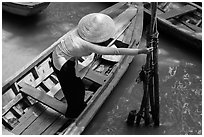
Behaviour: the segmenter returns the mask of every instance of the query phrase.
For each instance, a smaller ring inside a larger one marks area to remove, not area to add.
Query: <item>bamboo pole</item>
[[[151,105],[151,110],[153,121],[155,118],[155,104],[154,93],[153,80],[152,75],[151,73],[153,68],[152,67],[153,53],[149,53],[151,54],[147,54],[146,60],[146,64],[145,65],[142,69],[143,73],[144,71],[143,90],[144,90],[143,97],[141,105],[140,110],[137,117],[136,123],[137,127],[140,123],[140,119],[141,120],[143,114],[144,114],[145,126],[149,125],[150,121],[150,119],[149,110]],[[153,19],[155,14],[152,14],[151,19],[150,25],[148,29],[149,29],[147,36],[147,40],[146,47],[148,48],[153,46],[152,43],[152,39],[151,35],[153,34],[154,21]],[[151,9],[152,13],[153,12],[155,11]],[[152,5],[151,3],[151,7],[152,9]]]
[[[158,65],[158,39],[157,22],[157,17],[156,12],[157,8],[157,4],[158,3],[154,2],[152,4],[152,22],[154,22],[153,27],[152,25],[153,30],[152,34],[157,36],[154,36],[154,38],[155,38],[153,42],[153,49],[154,47],[153,54],[153,60],[154,68],[153,66],[154,70],[153,71],[154,75],[153,79],[154,85],[154,91],[155,105],[154,110],[155,108],[154,113],[154,124],[155,126],[159,126],[159,82]]]
[[[153,47],[153,40],[152,35],[154,34],[155,20],[156,10],[154,10],[158,8],[156,7],[155,9],[155,4],[153,1],[151,4],[151,18],[149,32],[148,38],[149,40],[148,39],[150,46],[148,47]],[[149,86],[150,99],[151,111],[153,121],[155,121],[155,114],[156,116],[155,109],[155,104],[154,89],[154,83],[153,79],[154,81],[153,75],[150,79],[150,82],[148,86]],[[155,68],[152,67],[155,67],[151,64],[153,64],[154,57],[153,59],[154,50],[153,53],[150,54],[150,59],[149,64],[150,62],[149,68],[151,71]]]
[[[153,76],[152,71],[154,72],[154,54],[155,50],[153,53],[147,55],[145,68],[146,72],[146,78],[145,89],[146,89],[148,93],[147,99],[148,97],[147,102],[145,108],[145,115],[147,115],[147,112],[149,112],[149,106],[151,106],[151,112],[153,121],[155,121],[155,119],[157,116],[155,102],[156,102],[155,97],[155,84],[154,79],[155,81],[154,74]],[[157,3],[153,2],[151,4],[151,19],[150,26],[148,34],[147,43],[147,48],[152,47],[153,47],[154,43],[154,40],[152,36],[153,35],[155,34],[155,27],[156,17]],[[148,125],[149,123],[149,116],[146,120],[146,116],[145,118],[145,125]]]
[[[149,103],[149,96],[148,91],[147,87],[148,89],[147,82],[147,77],[148,76],[144,75],[143,85],[143,89],[144,91],[142,100],[139,112],[138,111],[136,122],[136,126],[139,126],[142,116],[144,119],[145,121],[145,125],[148,125],[149,123],[149,110],[148,112],[149,106],[148,107]],[[144,67],[142,71],[145,69]],[[143,113],[144,113],[144,117],[143,117]]]
[[[150,97],[153,101],[152,102],[153,104],[151,106],[152,115],[154,123],[155,126],[159,126],[159,84],[158,67],[158,39],[157,22],[157,17],[156,12],[157,14],[157,4],[156,2],[152,2],[151,5],[151,22],[150,26],[151,46],[152,47],[154,48],[152,56],[152,62],[153,68],[152,66],[153,72],[153,77],[152,81],[153,87],[153,91],[151,92],[152,96]]]

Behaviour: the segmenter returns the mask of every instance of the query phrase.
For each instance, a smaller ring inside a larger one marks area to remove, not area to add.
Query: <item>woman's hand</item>
[[[149,48],[140,49],[138,53],[139,54],[148,54],[153,51],[153,47],[151,47]]]

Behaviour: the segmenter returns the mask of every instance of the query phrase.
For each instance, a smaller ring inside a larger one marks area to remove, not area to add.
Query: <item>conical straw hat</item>
[[[85,16],[79,21],[77,30],[80,37],[85,40],[94,43],[98,43],[103,42],[107,40],[113,36],[115,32],[115,24],[112,18],[107,15],[99,13],[92,13]]]

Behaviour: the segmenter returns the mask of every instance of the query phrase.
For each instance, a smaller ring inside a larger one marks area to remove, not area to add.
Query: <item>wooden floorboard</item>
[[[62,115],[56,119],[43,133],[40,134],[42,135],[54,135],[67,121],[67,119],[63,116]]]
[[[53,110],[54,109],[48,108],[47,110],[43,112],[44,113],[40,115],[25,131],[23,131],[22,135],[39,135],[47,129],[60,115],[60,114]]]
[[[89,71],[86,76],[86,78],[91,79],[93,81],[102,85],[105,81],[104,80],[108,77],[103,75],[102,75],[99,73],[92,71],[94,70],[89,70]]]
[[[44,112],[46,108],[39,103],[34,104],[30,109],[29,107],[29,109],[19,120],[20,123],[12,130],[12,134],[13,133],[17,135],[21,134],[30,124],[32,124],[33,121],[40,115]]]
[[[183,7],[178,10],[175,9],[165,13],[159,15],[159,17],[166,19],[168,19],[178,16],[180,16],[189,12],[193,12],[192,11],[196,10],[196,8],[192,6],[188,5],[187,5]]]

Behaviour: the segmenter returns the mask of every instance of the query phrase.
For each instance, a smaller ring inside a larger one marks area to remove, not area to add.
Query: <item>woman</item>
[[[94,53],[102,55],[131,55],[146,54],[152,51],[152,48],[139,49],[121,48],[105,47],[107,46],[106,42],[111,40],[109,39],[114,35],[115,31],[115,25],[113,20],[107,15],[99,13],[93,13],[85,16],[79,21],[77,28],[72,30],[65,35],[61,42],[56,48],[53,53],[53,60],[54,70],[57,76],[68,104],[67,112],[66,112],[65,116],[69,118],[76,118],[86,106],[86,104],[84,101],[85,89],[81,79],[77,76],[77,72],[75,68],[77,67],[77,58],[84,56],[90,55],[90,54]]]

